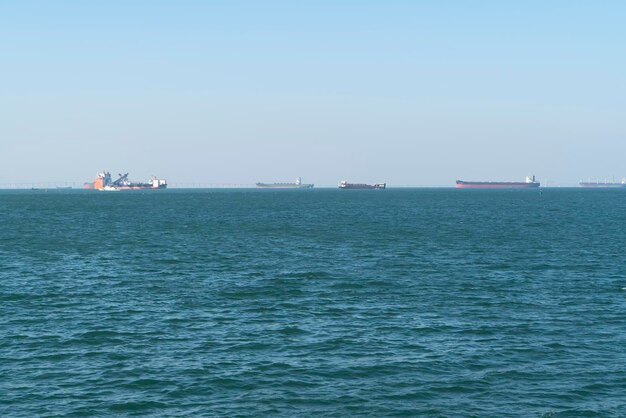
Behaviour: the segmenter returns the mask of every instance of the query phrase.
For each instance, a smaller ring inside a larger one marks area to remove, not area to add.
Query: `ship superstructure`
[[[364,183],[349,183],[345,180],[344,180],[340,182],[338,187],[341,189],[385,189],[386,187],[386,183],[362,184]]]
[[[537,181],[534,176],[525,178],[527,179],[523,182],[503,182],[481,181],[470,181],[456,180],[456,188],[535,188],[540,186],[540,182]]]
[[[163,179],[159,179],[154,175],[147,183],[134,183],[130,181],[128,177],[129,173],[123,174],[119,174],[117,179],[113,181],[111,174],[108,172],[100,172],[93,181],[92,187],[88,187],[88,183],[86,184],[86,188],[91,188],[96,190],[105,191],[133,190],[148,189],[163,189],[167,188],[167,181]]]
[[[315,184],[308,184],[302,183],[302,180],[299,176],[294,183],[264,183],[260,182],[256,183],[256,187],[261,188],[266,188],[287,189],[306,189],[313,188]]]

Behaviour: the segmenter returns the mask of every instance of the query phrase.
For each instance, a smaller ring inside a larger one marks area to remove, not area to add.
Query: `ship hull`
[[[469,182],[460,180],[456,182],[456,188],[470,188],[493,189],[503,189],[516,188],[514,189],[523,188],[536,188],[540,186],[540,182],[525,183],[527,182]]]
[[[626,188],[626,184],[622,183],[579,183],[579,187],[586,188]]]
[[[363,184],[361,183],[348,183],[347,181],[343,180],[339,183],[339,189],[360,189],[364,190],[379,189],[385,189],[386,187],[386,183]]]
[[[106,186],[97,190],[104,191],[113,191],[134,190],[153,190],[166,189],[168,185],[160,185],[157,187],[150,185],[127,185],[123,186]]]
[[[256,186],[257,188],[268,189],[309,189],[314,187],[314,185],[312,184],[299,184],[301,185],[293,184],[269,184],[257,183]]]
[[[155,187],[151,185],[132,185],[130,186],[117,186],[115,187],[119,190],[144,190],[148,189],[152,190],[165,189],[167,188],[167,185],[161,185],[157,187]]]
[[[341,186],[338,188],[342,189],[346,189],[365,190],[378,189],[382,189],[385,187],[370,185],[349,185],[345,186]]]

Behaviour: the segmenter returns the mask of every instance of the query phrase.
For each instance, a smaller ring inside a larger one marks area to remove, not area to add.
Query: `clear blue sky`
[[[298,176],[317,184],[336,184],[340,179],[423,185],[448,185],[457,178],[516,180],[533,173],[551,183],[576,183],[580,178],[626,176],[626,1],[445,1],[345,1],[224,1],[156,0],[58,1],[0,0],[0,183],[54,180],[89,181],[98,170],[127,171],[138,181],[156,173],[172,182],[251,183],[258,181],[290,180]]]

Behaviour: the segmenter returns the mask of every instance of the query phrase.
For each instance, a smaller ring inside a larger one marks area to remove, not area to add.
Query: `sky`
[[[343,179],[355,182],[386,182],[390,185],[452,185],[455,180],[521,180],[532,173],[550,185],[569,185],[588,178],[622,178],[626,173],[626,1],[604,1],[323,0],[311,1],[175,0],[40,1],[0,0],[0,184],[19,182],[89,181],[98,171],[129,172],[132,180],[147,180],[152,173],[174,183],[251,184],[257,181],[289,181],[298,178],[320,185],[335,185]]]

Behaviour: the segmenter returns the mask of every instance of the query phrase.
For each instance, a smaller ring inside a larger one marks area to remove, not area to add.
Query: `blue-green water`
[[[295,190],[181,190],[105,193],[78,191],[0,192],[0,416],[245,416],[626,417],[626,192],[617,190],[526,190],[508,191],[391,189],[383,191]]]

